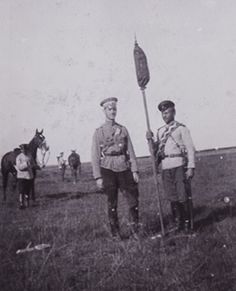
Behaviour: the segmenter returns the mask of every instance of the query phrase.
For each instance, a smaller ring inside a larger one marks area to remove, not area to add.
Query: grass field
[[[135,240],[124,239],[115,243],[111,238],[108,226],[106,196],[98,192],[92,176],[90,164],[82,164],[82,175],[78,184],[74,186],[68,169],[65,183],[60,181],[56,167],[49,167],[39,172],[36,182],[38,205],[25,210],[18,210],[17,194],[9,186],[7,203],[0,205],[0,291],[23,290],[160,290],[166,291],[187,290],[212,291],[218,290],[227,291],[236,290],[236,162],[236,154],[224,155],[206,156],[198,158],[195,178],[193,182],[193,195],[195,210],[195,220],[196,236],[168,235],[163,240],[156,236],[160,230],[157,206],[157,198],[154,188],[150,159],[139,159],[141,181],[139,186],[140,190],[140,220],[142,224],[139,239]],[[129,232],[127,206],[125,198],[120,193],[119,200],[119,213],[122,233],[125,237]],[[42,250],[16,254],[17,250],[25,247],[31,242],[32,246],[43,243],[50,244],[50,248]],[[161,191],[166,228],[170,228],[169,206]],[[226,196],[230,198],[230,203],[226,204],[222,199]]]

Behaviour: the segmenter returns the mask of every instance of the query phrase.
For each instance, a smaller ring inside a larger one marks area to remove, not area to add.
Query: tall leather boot
[[[29,195],[24,195],[24,196],[26,203],[26,207],[29,207]]]
[[[119,224],[118,220],[117,209],[113,208],[109,208],[108,211],[109,220],[111,231],[113,237],[118,237],[120,236],[119,231]]]
[[[171,204],[172,215],[174,224],[175,224],[176,231],[180,231],[182,228],[182,222],[181,207],[180,203],[177,201],[172,201]]]
[[[186,201],[180,204],[182,205],[183,217],[184,231],[185,233],[189,233],[190,229],[190,211],[188,201]]]
[[[139,229],[139,211],[138,206],[134,206],[129,209],[130,217],[131,229],[133,234],[138,233]]]

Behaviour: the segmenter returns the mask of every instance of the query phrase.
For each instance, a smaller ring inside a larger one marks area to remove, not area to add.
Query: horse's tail
[[[7,158],[9,154],[10,153],[7,153],[2,157],[1,162],[1,167],[2,179],[3,195],[3,201],[6,201],[6,192],[8,181],[8,173],[9,175],[8,164]]]
[[[6,172],[7,168],[7,161],[6,160],[9,153],[7,153],[2,157],[1,162],[1,172],[3,176],[7,171]]]
[[[16,172],[17,172],[15,168],[16,160],[17,155],[20,153],[20,149],[14,149],[14,151],[9,152],[4,155],[1,160],[1,169],[2,177],[4,200],[6,200],[6,190],[8,182],[8,176],[10,172],[15,178],[16,176]]]

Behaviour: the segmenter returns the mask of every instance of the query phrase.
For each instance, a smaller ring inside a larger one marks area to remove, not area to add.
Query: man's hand
[[[139,181],[139,176],[137,172],[133,172],[133,178],[136,183],[140,182]]]
[[[97,186],[99,190],[102,190],[103,188],[103,180],[104,179],[100,178],[96,180]]]
[[[32,167],[32,169],[37,170],[41,170],[41,166],[37,164],[34,164]],[[42,167],[43,169],[43,166]]]
[[[150,154],[153,155],[154,153],[154,144],[155,144],[153,140],[153,132],[151,131],[147,131],[146,134],[146,138],[148,142]]]
[[[153,132],[151,131],[147,131],[146,134],[146,139],[148,140],[152,140],[154,135],[153,136]]]
[[[193,178],[194,176],[194,168],[188,168],[186,172],[186,179],[188,180]]]

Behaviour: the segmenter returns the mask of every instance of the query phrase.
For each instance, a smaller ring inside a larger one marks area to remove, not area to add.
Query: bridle
[[[46,140],[44,136],[43,139],[38,147],[41,151],[42,157],[42,167],[45,167],[47,164],[49,160],[50,156],[50,149],[46,142]],[[46,161],[45,160],[46,153],[48,153]]]

